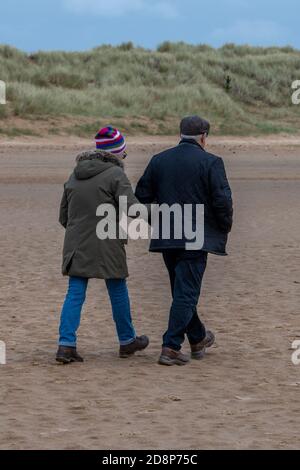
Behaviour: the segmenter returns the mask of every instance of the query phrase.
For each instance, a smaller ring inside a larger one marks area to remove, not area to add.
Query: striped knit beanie
[[[108,126],[110,127],[103,128],[98,132],[95,138],[96,144],[96,148],[118,155],[124,152],[126,148],[126,143],[124,137],[118,129]]]

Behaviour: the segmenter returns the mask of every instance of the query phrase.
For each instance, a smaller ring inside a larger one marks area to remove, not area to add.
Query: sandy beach
[[[223,156],[234,195],[235,215],[234,228],[229,241],[227,259],[210,255],[199,310],[208,327],[217,333],[217,342],[205,359],[183,367],[163,368],[157,364],[162,334],[166,328],[170,302],[169,282],[160,255],[149,254],[147,241],[130,242],[127,250],[130,273],[129,285],[134,320],[139,334],[149,334],[151,343],[148,350],[126,361],[118,359],[118,346],[106,291],[103,281],[91,281],[83,315],[78,348],[86,363],[63,367],[55,363],[58,321],[67,283],[61,275],[61,254],[64,233],[57,220],[63,184],[72,170],[77,153],[90,146],[87,141],[60,139],[45,142],[28,138],[0,142],[0,209],[1,231],[0,244],[1,260],[0,283],[0,339],[7,345],[7,364],[0,367],[0,449],[263,449],[299,449],[300,368],[291,363],[292,342],[300,337],[299,307],[300,303],[300,137],[250,138],[214,138],[209,144],[209,150]],[[176,138],[130,138],[126,171],[134,186],[151,156],[160,150],[176,143]]]

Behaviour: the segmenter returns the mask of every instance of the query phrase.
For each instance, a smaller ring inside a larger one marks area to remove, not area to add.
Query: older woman
[[[85,298],[88,280],[92,278],[104,279],[109,293],[115,323],[120,344],[120,357],[125,358],[147,347],[150,340],[145,336],[137,337],[132,322],[126,279],[128,274],[124,241],[119,238],[113,238],[101,239],[97,236],[96,229],[99,219],[96,214],[98,207],[103,204],[109,204],[117,208],[120,196],[127,196],[129,208],[132,204],[138,203],[134,195],[129,181],[125,173],[122,160],[126,157],[126,142],[120,131],[111,127],[100,130],[96,137],[96,150],[85,152],[77,156],[77,165],[65,186],[60,211],[60,222],[66,229],[63,256],[63,274],[69,277],[69,287],[61,314],[59,346],[56,358],[59,363],[82,362],[82,358],[77,352],[76,345],[77,341],[76,333],[80,324],[81,312]]]

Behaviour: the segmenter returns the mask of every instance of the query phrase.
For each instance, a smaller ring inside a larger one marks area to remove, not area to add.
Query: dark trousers
[[[168,270],[171,284],[173,300],[170,313],[168,329],[163,338],[163,347],[167,347],[177,351],[181,349],[186,334],[190,344],[195,345],[204,339],[206,335],[206,330],[197,313],[197,306],[200,295],[203,276],[207,265],[207,253],[202,251],[197,252],[180,250],[166,250],[163,254],[164,261]]]

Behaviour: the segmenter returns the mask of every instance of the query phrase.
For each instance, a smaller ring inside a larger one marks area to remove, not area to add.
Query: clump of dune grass
[[[116,47],[106,45],[84,52],[39,52],[28,54],[6,45],[0,46],[0,79],[6,81],[8,105],[0,107],[0,119],[14,115],[19,117],[40,119],[49,116],[78,116],[93,117],[102,122],[113,120],[123,121],[132,133],[153,131],[152,122],[157,122],[157,133],[177,132],[177,122],[181,116],[193,113],[201,114],[211,120],[215,133],[265,133],[298,130],[300,108],[291,104],[291,83],[300,77],[300,52],[290,47],[277,48],[273,47],[265,48],[228,44],[218,49],[202,44],[193,46],[188,44],[165,42],[154,51],[136,47],[130,42]],[[84,125],[81,132],[90,132],[89,127]],[[149,120],[149,126],[144,122],[145,115]],[[139,117],[143,122],[139,125]]]

